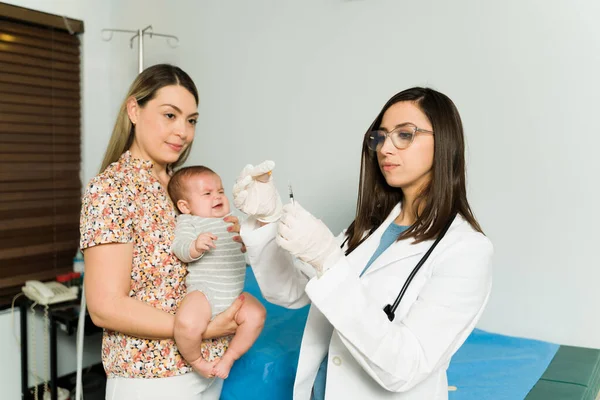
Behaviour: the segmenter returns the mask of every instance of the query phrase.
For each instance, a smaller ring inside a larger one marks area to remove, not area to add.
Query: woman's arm
[[[131,271],[133,244],[129,243],[112,243],[94,246],[84,250],[84,254],[86,270],[84,280],[88,310],[95,325],[103,328],[120,332],[133,336],[151,339],[167,339],[173,337],[174,315],[156,308],[137,299],[129,296],[131,284]]]
[[[446,365],[471,332],[480,316],[487,301],[491,288],[491,260],[493,249],[488,239],[479,234],[473,234],[452,245],[436,258],[433,273],[421,290],[417,299],[406,316],[390,322],[382,309],[383,304],[374,304],[358,277],[343,259],[330,269],[319,279],[311,280],[306,289],[313,303],[334,326],[342,342],[365,371],[381,386],[389,391],[400,392],[409,390],[430,376],[432,372]]]
[[[273,223],[267,224],[261,224],[253,218],[249,218],[242,224],[241,235],[246,246],[249,263],[253,270],[263,296],[270,302],[284,307],[293,309],[300,308],[311,302],[305,292],[306,285],[309,280],[308,269],[302,273],[302,265],[296,265],[294,259],[289,253],[278,246],[275,240],[277,225]]]
[[[173,339],[174,315],[156,308],[137,299],[129,296],[131,281],[131,269],[133,245],[129,243],[114,243],[94,246],[84,250],[86,270],[84,279],[88,309],[93,322],[100,327],[124,333],[132,336],[150,339]],[[209,338],[220,337],[235,333],[237,326],[235,322],[235,315],[243,303],[243,299],[238,298],[230,307],[210,322],[204,337]]]

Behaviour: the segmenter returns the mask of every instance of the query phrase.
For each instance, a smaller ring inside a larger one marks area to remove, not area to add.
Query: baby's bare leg
[[[207,299],[203,293],[198,291],[193,291],[185,296],[178,309],[175,317],[174,330],[174,338],[181,354],[188,363],[201,375],[208,378],[213,377],[213,368],[217,362],[208,362],[202,358],[201,351],[202,334],[203,335],[211,318],[211,307]]]
[[[228,348],[221,359],[217,361],[217,363],[213,370],[216,376],[223,379],[227,378],[233,363],[249,350],[256,340],[263,328],[266,316],[266,310],[259,301],[248,293],[244,293],[245,299],[244,303],[238,312],[235,319],[239,326]]]

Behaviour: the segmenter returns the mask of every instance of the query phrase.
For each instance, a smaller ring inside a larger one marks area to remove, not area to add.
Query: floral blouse
[[[104,171],[90,181],[83,197],[80,225],[80,246],[82,250],[97,245],[109,243],[133,243],[130,296],[174,315],[186,292],[185,285],[186,267],[170,252],[176,223],[176,211],[165,190],[151,172],[152,165],[150,161],[136,159],[127,151]],[[179,353],[173,339],[161,340],[142,339],[111,330],[104,330],[102,347],[102,361],[108,377],[160,378],[188,373],[192,369]]]

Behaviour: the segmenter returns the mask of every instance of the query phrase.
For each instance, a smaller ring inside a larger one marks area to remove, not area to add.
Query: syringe
[[[294,197],[292,187],[290,182],[288,182],[288,188],[290,201],[293,205],[294,203]]]

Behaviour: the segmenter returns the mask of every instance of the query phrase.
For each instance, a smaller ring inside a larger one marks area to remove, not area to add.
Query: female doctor
[[[294,388],[294,400],[376,399],[439,400],[448,398],[447,369],[452,356],[467,338],[482,314],[490,293],[492,244],[484,235],[469,206],[466,195],[463,127],[457,108],[447,96],[431,89],[413,88],[396,94],[388,101],[367,132],[363,141],[360,179],[356,216],[348,228],[336,239],[325,225],[295,202],[282,207],[271,176],[266,183],[256,178],[274,168],[272,161],[244,169],[234,188],[234,201],[237,207],[251,217],[242,226],[241,235],[247,247],[250,262],[264,297],[272,302],[292,309],[311,304],[303,336]],[[384,312],[384,306],[393,304],[415,266],[439,236],[443,237],[409,284],[394,315]]]

